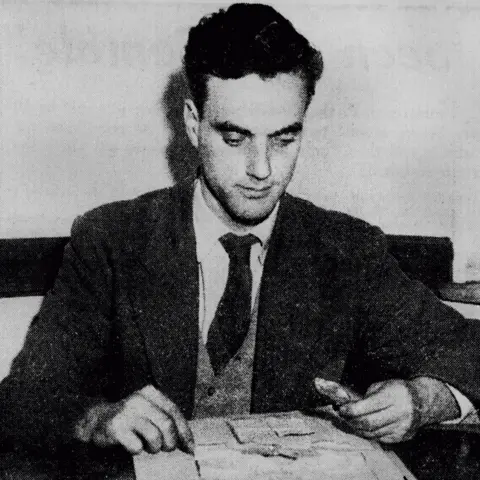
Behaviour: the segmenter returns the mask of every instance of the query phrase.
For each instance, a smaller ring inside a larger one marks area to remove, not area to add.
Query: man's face
[[[189,136],[198,149],[203,168],[204,181],[210,192],[234,221],[245,225],[259,223],[270,214],[292,178],[300,148],[302,129],[307,105],[305,81],[297,75],[281,73],[271,79],[263,79],[255,74],[236,79],[221,79],[213,76],[207,82],[207,96],[201,119],[194,105],[189,105],[196,116]]]

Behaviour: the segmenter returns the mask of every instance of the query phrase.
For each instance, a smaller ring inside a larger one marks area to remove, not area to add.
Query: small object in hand
[[[336,382],[319,378],[315,378],[315,385],[317,392],[326,397],[331,401],[334,407],[338,408],[347,403],[357,401],[361,399],[362,397],[351,389],[347,387]]]

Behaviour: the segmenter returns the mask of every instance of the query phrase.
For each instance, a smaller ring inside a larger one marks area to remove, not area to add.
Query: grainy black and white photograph
[[[476,0],[321,0],[249,2],[133,0],[3,0],[0,4],[0,480],[460,480],[480,478],[480,184],[480,6]]]

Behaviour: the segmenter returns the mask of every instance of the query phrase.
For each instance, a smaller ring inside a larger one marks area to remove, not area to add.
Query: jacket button
[[[212,396],[214,395],[216,391],[215,387],[211,386],[209,388],[208,386],[207,392],[208,396]]]

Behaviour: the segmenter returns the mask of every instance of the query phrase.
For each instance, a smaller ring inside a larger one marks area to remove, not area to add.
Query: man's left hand
[[[414,436],[419,427],[429,424],[437,423],[458,418],[461,412],[454,396],[445,383],[436,379],[428,377],[418,377],[411,380],[405,380],[395,379],[377,383],[371,385],[362,399],[346,403],[338,408],[339,415],[346,420],[357,433],[365,438],[374,439],[384,443],[394,443],[410,439]]]
[[[360,435],[366,438],[373,439],[386,443],[394,443],[411,438],[419,426],[414,424],[418,422],[412,395],[406,381],[402,380],[390,380],[371,385],[362,399],[355,402],[351,402],[341,406],[338,410],[339,415]]]

